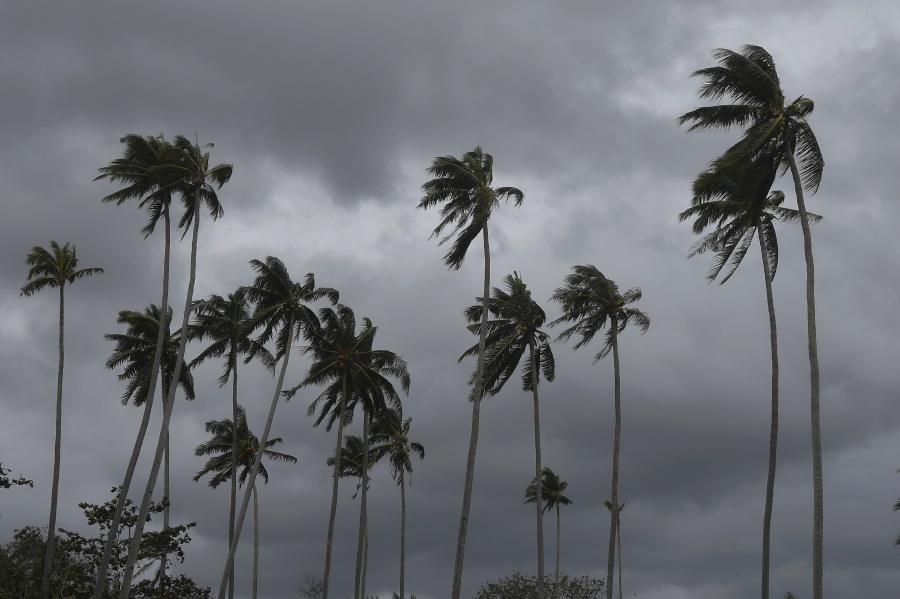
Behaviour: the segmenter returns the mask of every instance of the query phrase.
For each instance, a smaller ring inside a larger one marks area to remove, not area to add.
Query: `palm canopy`
[[[372,424],[372,433],[370,439],[384,446],[390,461],[392,475],[397,483],[401,484],[400,472],[412,475],[412,466],[411,455],[416,454],[420,459],[424,459],[425,451],[421,443],[409,440],[409,435],[412,418],[408,417],[403,421],[401,411],[394,408],[387,408]]]
[[[569,484],[562,480],[548,467],[542,468],[542,474],[540,482],[541,498],[544,504],[543,512],[547,512],[559,505],[569,505],[573,502],[563,494]],[[535,503],[537,500],[538,481],[534,480],[526,489],[525,495],[526,497],[525,503]]]
[[[236,435],[238,449],[237,462],[240,472],[238,478],[240,485],[244,484],[251,471],[255,455],[260,449],[260,441],[248,428],[244,406],[238,406],[237,427],[231,419],[211,420],[206,423],[206,432],[212,434],[211,438],[196,447],[195,456],[211,456],[204,466],[192,479],[196,481],[208,474],[214,474],[208,483],[214,489],[221,483],[229,481],[232,476],[232,452]],[[288,463],[296,463],[297,459],[293,456],[269,449],[282,441],[281,437],[267,440],[263,449],[263,455],[266,459]],[[259,473],[267,484],[268,474],[264,464],[260,462]]]
[[[515,371],[523,355],[533,346],[538,370],[534,372],[530,356],[524,361],[522,369],[522,389],[529,392],[537,384],[542,372],[546,380],[551,381],[555,378],[555,361],[550,345],[550,336],[539,328],[547,321],[544,311],[533,299],[520,274],[516,272],[504,278],[506,290],[495,287],[488,302],[489,319],[487,323],[485,370],[483,382],[484,395],[496,395]],[[480,331],[483,309],[482,298],[477,298],[479,303],[468,308],[464,312],[470,331],[477,335]],[[459,361],[468,356],[476,356],[478,352],[477,343],[463,353]],[[473,374],[470,382],[474,383],[477,375]]]
[[[78,260],[75,247],[68,242],[61,246],[55,241],[50,241],[50,251],[40,246],[33,247],[26,257],[26,263],[30,266],[27,276],[27,282],[21,289],[20,295],[29,297],[47,287],[59,288],[85,277],[104,273],[103,269],[97,267],[78,269]]]
[[[246,299],[256,304],[250,325],[254,329],[262,327],[262,331],[256,341],[261,345],[274,339],[276,352],[271,358],[266,354],[258,354],[270,371],[274,371],[276,361],[282,357],[293,341],[300,338],[301,334],[312,334],[319,326],[315,311],[305,304],[324,298],[336,304],[339,295],[336,290],[329,288],[316,288],[314,274],[308,273],[302,282],[293,282],[282,260],[269,255],[265,261],[251,260],[250,264],[257,274],[254,284],[246,288]]]
[[[491,187],[493,176],[493,158],[478,146],[472,151],[465,153],[461,159],[451,156],[436,157],[427,171],[434,178],[422,185],[423,197],[417,207],[425,209],[441,204],[440,214],[442,219],[438,226],[433,230],[432,237],[441,235],[445,228],[451,227],[451,232],[440,240],[441,246],[456,234],[451,248],[444,257],[444,262],[452,269],[460,269],[471,242],[485,229],[494,207],[498,205],[500,199],[513,199],[516,206],[521,205],[525,194],[516,187]]]
[[[123,405],[132,399],[135,405],[140,406],[147,400],[151,379],[151,370],[156,350],[157,341],[160,331],[160,309],[156,304],[152,304],[142,311],[120,311],[117,318],[117,323],[127,325],[126,333],[105,334],[104,338],[115,343],[115,349],[104,365],[110,369],[124,368],[118,376],[119,380],[128,381],[122,400]],[[171,334],[166,326],[161,364],[163,375],[163,392],[167,393],[173,380],[177,357],[177,351],[180,339],[180,331]],[[183,365],[179,377],[179,384],[187,399],[191,400],[195,398],[193,378],[189,368]],[[168,307],[166,323],[170,323],[172,319],[172,308]]]
[[[218,380],[220,387],[226,383],[236,368],[239,355],[244,355],[245,364],[256,356],[269,354],[265,348],[250,337],[252,333],[252,307],[247,298],[247,289],[242,287],[224,297],[215,294],[204,300],[195,301],[192,308],[196,317],[189,331],[189,340],[210,341],[209,345],[198,354],[191,363],[191,368],[211,358],[226,357],[224,371]],[[264,360],[267,364],[273,361],[269,355]]]
[[[691,123],[689,132],[745,126],[743,137],[712,164],[713,170],[732,167],[759,156],[768,156],[783,172],[789,168],[791,157],[796,159],[804,189],[814,192],[819,187],[825,162],[815,136],[806,119],[815,106],[812,100],[801,96],[787,105],[773,60],[769,53],[760,46],[744,45],[739,52],[721,48],[714,51],[713,55],[720,65],[695,71],[692,75],[704,79],[699,91],[700,98],[714,100],[730,97],[735,103],[696,108],[678,118],[678,124]]]
[[[369,437],[370,443],[367,451],[368,463],[364,469],[364,443],[361,437],[354,435],[348,435],[344,437],[345,443],[340,450],[340,467],[339,476],[343,478],[350,477],[356,477],[361,481],[356,488],[359,490],[365,469],[367,479],[371,479],[368,474],[377,462],[387,455],[387,447],[373,437]],[[328,466],[334,466],[335,460],[334,456],[329,456],[326,461]]]
[[[559,334],[558,339],[566,340],[576,334],[581,337],[573,349],[578,349],[588,344],[601,329],[606,328],[606,342],[595,357],[595,362],[601,359],[611,351],[615,337],[625,329],[630,321],[640,328],[643,334],[649,328],[650,320],[648,316],[638,309],[627,306],[641,299],[642,295],[640,288],[633,288],[621,294],[615,282],[607,278],[593,265],[577,265],[572,268],[573,272],[565,278],[565,285],[556,289],[551,299],[561,305],[563,315],[549,324],[555,326],[562,323],[576,323]],[[607,328],[607,321],[611,325]]]
[[[404,392],[408,394],[410,386],[410,377],[405,360],[393,352],[386,350],[372,349],[377,329],[368,318],[363,318],[360,332],[356,332],[356,319],[352,308],[339,304],[335,308],[325,307],[318,312],[322,324],[314,333],[304,352],[312,356],[312,363],[305,378],[295,387],[284,393],[290,400],[299,389],[312,385],[328,385],[310,405],[308,415],[313,415],[319,408],[319,414],[313,426],[317,426],[327,419],[326,430],[330,430],[340,414],[343,391],[346,385],[347,401],[343,418],[345,423],[350,422],[356,406],[361,402],[367,413],[376,416],[390,406],[399,407],[400,397],[389,378],[396,378]]]
[[[177,135],[173,144],[167,147],[162,155],[163,164],[158,175],[165,180],[174,180],[179,182],[178,189],[185,210],[178,224],[178,228],[185,228],[185,233],[192,223],[195,212],[201,207],[205,206],[214,220],[223,214],[223,209],[218,199],[216,189],[220,189],[232,177],[233,165],[223,163],[210,167],[210,154],[205,149],[213,147],[211,143],[202,145],[191,141],[183,136]]]

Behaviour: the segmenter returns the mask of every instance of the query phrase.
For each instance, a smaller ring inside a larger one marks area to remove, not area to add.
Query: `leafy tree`
[[[819,391],[820,384],[815,314],[814,267],[809,216],[805,208],[804,190],[814,192],[819,188],[824,167],[824,160],[815,136],[806,119],[813,112],[814,102],[802,96],[787,105],[772,56],[761,46],[744,45],[739,52],[719,48],[712,53],[719,65],[698,70],[691,74],[704,80],[699,92],[700,98],[715,100],[729,97],[734,104],[700,107],[681,116],[678,124],[692,123],[688,132],[746,127],[740,140],[709,165],[712,171],[725,171],[750,164],[768,162],[779,167],[783,172],[790,168],[794,184],[803,236],[807,276],[808,349],[810,365],[810,398],[814,496],[813,549],[813,599],[823,599],[823,536],[824,532],[822,462]],[[767,599],[769,591],[764,567],[762,597]]]
[[[604,584],[602,579],[592,578],[586,575],[578,578],[571,577],[565,573],[561,575],[558,583],[554,584],[546,580],[540,581],[535,575],[525,575],[518,571],[494,582],[484,582],[473,599],[536,599],[553,594],[560,599],[599,599],[603,596]]]
[[[483,238],[484,254],[483,313],[474,385],[470,398],[472,402],[472,423],[466,470],[465,482],[453,577],[452,599],[459,599],[461,586],[465,544],[471,501],[479,424],[488,312],[487,306],[490,293],[490,253],[488,220],[501,199],[512,199],[516,206],[521,205],[525,195],[516,187],[493,187],[493,157],[478,146],[472,151],[465,153],[461,159],[451,156],[436,157],[427,171],[433,178],[422,185],[423,198],[417,206],[424,210],[441,204],[440,216],[442,220],[432,232],[432,237],[441,235],[445,228],[451,227],[451,233],[440,240],[441,246],[455,234],[451,248],[444,257],[445,265],[455,270],[460,268],[470,245],[480,234]]]
[[[281,360],[281,367],[260,444],[264,448],[268,440],[278,400],[281,394],[285,375],[290,356],[292,343],[304,333],[308,336],[319,326],[315,312],[306,304],[322,299],[327,299],[334,303],[338,301],[338,292],[330,288],[316,288],[314,274],[308,273],[302,282],[294,282],[282,261],[270,255],[265,261],[251,260],[250,264],[257,274],[254,284],[246,289],[247,300],[255,304],[251,327],[262,329],[255,343],[262,345],[274,340],[275,354],[261,353],[257,355],[274,375],[277,361]],[[249,481],[242,500],[234,533],[217,595],[218,599],[224,599],[229,573],[233,566],[234,556],[249,503],[250,494],[260,467],[262,453],[256,452],[249,476]]]
[[[543,504],[542,511],[545,512],[555,508],[557,521],[556,530],[556,564],[554,588],[554,593],[557,593],[560,587],[560,505],[569,505],[573,502],[563,494],[569,484],[562,480],[549,467],[543,467],[541,479],[535,478],[531,484],[526,488],[526,503],[535,503],[539,505]],[[559,599],[557,595],[554,596]]]
[[[216,488],[223,482],[239,478],[242,486],[252,470],[255,455],[261,452],[266,459],[296,464],[297,458],[268,448],[282,442],[281,438],[270,439],[262,447],[258,438],[249,431],[244,408],[238,405],[236,420],[211,420],[206,422],[206,431],[214,436],[194,449],[197,456],[211,456],[204,466],[192,479],[197,481],[207,474],[214,474],[209,483],[211,487]],[[259,545],[258,532],[258,494],[254,484],[253,492],[254,510],[254,552],[252,598],[257,598]],[[261,461],[258,472],[267,484],[269,479],[267,470]],[[240,476],[235,476],[237,470],[235,463],[241,467]],[[233,579],[229,588],[233,588]],[[238,448],[235,455],[234,447]]]
[[[2,463],[0,463],[0,488],[10,489],[13,486],[29,485],[27,486],[33,487],[33,481],[26,479],[20,474],[18,478],[12,479],[7,476],[11,471],[11,470],[2,467]]]
[[[79,269],[76,249],[67,242],[62,247],[55,241],[50,241],[51,251],[39,246],[33,247],[26,257],[26,263],[30,266],[27,276],[27,282],[21,289],[21,295],[28,297],[46,288],[58,288],[59,292],[58,357],[54,462],[48,530],[52,531],[46,544],[46,555],[41,587],[41,597],[45,599],[49,598],[50,571],[53,560],[57,511],[59,479],[61,459],[62,405],[63,374],[64,366],[64,330],[65,286],[86,277],[103,273],[103,269],[95,267]]]
[[[535,462],[535,479],[540,478],[542,470],[541,457],[539,396],[538,392],[540,373],[550,382],[555,378],[555,363],[550,344],[550,336],[539,328],[547,321],[544,311],[533,299],[530,291],[517,272],[504,278],[506,290],[494,288],[493,295],[488,301],[489,320],[483,324],[484,301],[467,309],[465,313],[471,331],[480,335],[482,326],[487,329],[485,344],[485,361],[482,379],[482,396],[498,394],[528,352],[522,368],[522,390],[532,392],[534,417]],[[537,486],[536,520],[538,567],[538,579],[544,580],[543,502],[540,496],[541,488]],[[479,345],[468,349],[460,358],[477,354]]]
[[[614,363],[615,408],[615,426],[611,491],[612,505],[618,507],[618,474],[621,428],[621,391],[618,346],[618,336],[630,322],[639,327],[642,333],[648,329],[651,320],[641,310],[628,306],[642,298],[640,288],[633,288],[621,294],[615,282],[607,278],[593,265],[579,265],[573,267],[573,272],[565,278],[565,286],[557,288],[551,299],[561,304],[563,315],[551,323],[551,327],[562,323],[576,323],[559,334],[559,339],[567,340],[577,333],[581,337],[573,349],[578,349],[588,344],[601,329],[606,328],[606,342],[595,357],[595,363],[612,351]],[[612,509],[611,516],[607,571],[606,599],[612,599],[612,580],[615,562],[616,523],[618,516],[617,509]]]

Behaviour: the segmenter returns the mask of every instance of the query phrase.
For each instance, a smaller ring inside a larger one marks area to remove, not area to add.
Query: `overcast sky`
[[[1,491],[0,543],[27,524],[46,526],[52,473],[57,321],[56,293],[21,299],[29,248],[56,240],[76,244],[81,267],[103,266],[105,275],[80,281],[67,292],[63,455],[58,527],[88,531],[78,502],[105,502],[124,474],[141,410],[119,404],[124,385],[105,366],[117,312],[159,302],[163,238],[141,238],[146,216],[134,203],[120,207],[99,202],[116,187],[94,180],[98,169],[121,155],[124,133],[182,135],[213,144],[211,161],[233,163],[235,175],[220,193],[225,215],[201,222],[196,299],[253,282],[248,260],[279,256],[296,279],[309,272],[379,328],[375,345],[405,356],[413,381],[403,409],[426,452],[408,492],[407,592],[424,599],[445,599],[450,591],[471,416],[466,384],[474,362],[456,360],[473,341],[461,313],[481,292],[481,244],[474,244],[462,269],[449,272],[432,232],[439,214],[416,209],[432,158],[482,148],[494,156],[495,185],[516,185],[526,194],[521,208],[504,203],[491,217],[493,286],[516,269],[552,319],[560,313],[549,297],[575,264],[593,264],[624,288],[641,287],[650,330],[627,329],[620,339],[623,413],[620,481],[625,595],[649,599],[744,599],[758,593],[769,422],[769,346],[762,269],[755,248],[726,286],[705,282],[709,257],[685,259],[695,237],[676,215],[689,206],[691,179],[740,132],[688,135],[675,118],[700,104],[690,72],[714,64],[711,50],[758,43],[774,56],[786,98],[811,97],[817,109],[809,119],[827,162],[821,188],[806,204],[825,219],[814,227],[825,484],[825,580],[827,596],[893,599],[900,585],[897,498],[900,493],[900,418],[897,383],[900,270],[896,108],[900,103],[900,9],[895,2],[671,2],[331,0],[84,2],[0,3],[0,207],[0,456],[3,466],[34,480],[34,487]],[[569,485],[562,515],[562,565],[570,574],[605,577],[613,422],[613,361],[591,362],[598,345],[577,352],[557,343],[557,381],[541,385],[543,459]],[[772,595],[811,596],[812,484],[804,267],[800,227],[782,224],[775,294],[781,357],[781,430],[772,532]],[[470,598],[483,581],[535,568],[534,510],[522,498],[534,472],[532,404],[515,379],[483,408],[462,592]],[[327,460],[335,434],[313,426],[305,411],[317,392],[310,390],[279,406],[272,432],[297,465],[270,464],[271,483],[261,487],[261,598],[293,598],[304,575],[322,572],[331,486]],[[221,363],[196,369],[197,401],[178,400],[172,428],[173,523],[197,521],[181,572],[217,588],[227,551],[228,490],[190,481],[205,461],[193,454],[207,420],[230,418],[230,391],[216,386]],[[399,490],[381,464],[370,487],[369,593],[385,598],[398,589]],[[349,480],[341,483],[331,596],[351,595],[359,501]],[[242,370],[240,394],[253,430],[261,434],[275,380],[255,364]],[[174,249],[171,299],[179,322],[188,269],[188,242]],[[238,595],[249,598],[252,536],[247,528],[238,557]],[[299,383],[309,363],[292,359],[286,384]],[[143,489],[152,446],[145,450],[134,487]],[[553,518],[546,518],[547,561],[553,564]],[[794,206],[789,179],[775,181]]]

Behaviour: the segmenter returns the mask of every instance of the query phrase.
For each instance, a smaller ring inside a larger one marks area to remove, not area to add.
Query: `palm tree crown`
[[[26,257],[26,263],[30,266],[27,276],[27,282],[21,289],[20,295],[28,297],[37,293],[47,287],[54,288],[61,288],[85,277],[104,273],[103,269],[97,267],[78,269],[78,261],[75,247],[68,242],[61,246],[55,241],[50,241],[51,251],[39,246],[33,247]]]
[[[569,505],[573,502],[563,494],[569,485],[566,481],[562,481],[549,467],[542,468],[542,476],[540,482],[541,488],[540,488],[544,512],[552,510],[558,505]],[[526,489],[525,495],[526,499],[525,503],[536,503],[538,490],[536,479]]]

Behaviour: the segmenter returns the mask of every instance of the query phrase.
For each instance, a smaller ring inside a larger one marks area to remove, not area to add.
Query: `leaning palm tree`
[[[177,227],[192,230],[189,278],[183,312],[181,330],[187,331],[193,298],[193,290],[196,277],[197,249],[201,207],[206,207],[215,221],[224,213],[216,191],[231,179],[233,168],[231,164],[210,165],[210,154],[206,150],[213,144],[201,145],[193,142],[182,136],[177,136],[173,145],[167,147],[162,154],[159,175],[165,181],[172,180],[180,182],[176,189],[186,209]],[[139,553],[143,530],[149,510],[155,484],[168,440],[169,426],[174,405],[174,387],[166,395],[163,406],[163,418],[155,454],[141,504],[138,517],[125,568],[120,599],[128,599],[136,561]],[[177,381],[184,362],[184,355],[188,335],[181,335],[173,378]]]
[[[436,157],[427,171],[434,178],[422,185],[423,197],[417,207],[425,209],[442,204],[440,213],[442,220],[432,233],[432,237],[441,235],[444,229],[450,225],[452,232],[441,239],[440,244],[447,242],[456,233],[451,248],[444,257],[445,264],[452,269],[460,269],[471,242],[482,234],[484,249],[483,318],[473,391],[470,396],[473,403],[471,432],[467,461],[464,490],[453,577],[452,599],[459,599],[461,587],[465,545],[471,500],[480,414],[480,399],[482,391],[482,373],[484,365],[487,306],[490,290],[490,251],[488,229],[489,218],[501,199],[513,199],[516,206],[521,205],[525,194],[516,187],[493,187],[493,158],[478,146],[473,151],[465,153],[461,159],[451,156]]]
[[[341,458],[341,443],[344,425],[350,421],[357,404],[362,404],[364,420],[363,427],[363,452],[367,453],[370,421],[389,406],[399,406],[400,398],[388,376],[398,380],[404,392],[409,394],[410,378],[406,362],[392,351],[372,349],[377,329],[368,318],[363,318],[361,330],[356,333],[356,320],[353,310],[343,305],[321,308],[319,315],[322,323],[304,352],[312,355],[313,361],[303,381],[285,393],[289,400],[300,389],[312,385],[327,385],[325,389],[311,404],[307,413],[311,415],[320,410],[315,426],[327,420],[326,431],[337,421],[337,442],[335,451],[332,496],[323,579],[323,598],[327,599]],[[366,524],[366,489],[363,485],[361,499],[360,533],[358,542],[355,593],[356,598],[361,596],[363,558]],[[364,467],[368,460],[364,457]]]
[[[689,258],[710,251],[716,255],[707,275],[708,280],[713,281],[725,270],[720,284],[724,284],[740,265],[754,238],[758,237],[762,263],[769,320],[771,367],[771,413],[768,467],[763,529],[762,562],[762,586],[764,599],[768,594],[772,512],[777,456],[779,397],[779,371],[777,331],[772,285],[778,262],[778,246],[774,221],[799,222],[799,212],[782,206],[784,195],[781,191],[769,192],[778,167],[763,156],[731,169],[707,170],[700,174],[694,182],[692,206],[679,215],[680,222],[694,217],[693,228],[694,234],[701,234],[709,228],[713,229],[691,247]],[[820,216],[809,213],[808,218],[814,222],[821,220]]]
[[[211,295],[208,299],[195,302],[193,308],[195,319],[190,329],[191,339],[211,342],[191,363],[191,367],[201,363],[212,357],[226,357],[224,370],[218,381],[221,388],[231,377],[232,387],[232,422],[240,422],[238,411],[238,358],[245,355],[245,362],[268,351],[263,346],[255,342],[251,337],[251,305],[246,296],[246,289],[242,287],[224,298],[218,295]],[[229,524],[229,546],[233,539],[236,514],[237,480],[231,476]],[[240,440],[237,435],[233,435],[233,447],[230,453],[232,461],[231,471],[236,471],[239,452],[238,444]],[[234,593],[234,571],[233,566],[229,576],[229,597],[233,599]]]
[[[411,454],[417,454],[420,459],[424,459],[424,448],[420,443],[408,440],[412,417],[408,418],[404,421],[400,412],[392,408],[387,408],[376,421],[373,425],[374,435],[384,440],[384,444],[388,453],[392,475],[400,487],[401,495],[400,567],[400,586],[399,599],[405,599],[405,581],[406,513],[405,474],[409,474],[411,483],[412,467]]]
[[[581,337],[573,349],[578,349],[588,344],[601,329],[607,328],[605,343],[595,357],[595,363],[612,351],[614,363],[615,409],[615,426],[612,471],[611,500],[613,505],[618,506],[618,480],[621,422],[621,395],[618,336],[630,322],[639,327],[642,333],[648,329],[650,322],[649,317],[641,311],[628,305],[642,299],[640,288],[633,288],[621,294],[615,282],[607,278],[593,265],[576,265],[565,280],[565,285],[556,289],[551,299],[561,304],[563,315],[551,323],[551,327],[562,323],[576,323],[559,334],[558,339],[567,340],[577,333]],[[617,510],[613,509],[611,515],[607,570],[607,582],[612,580],[614,570]],[[612,584],[607,584],[606,591],[607,599],[612,599]]]
[[[257,274],[254,284],[246,288],[247,299],[255,305],[251,328],[263,328],[255,342],[262,345],[274,340],[275,354],[262,353],[256,354],[274,375],[277,363],[281,360],[281,366],[260,445],[265,447],[268,439],[290,356],[292,343],[303,335],[309,336],[319,326],[315,312],[306,304],[322,299],[327,299],[333,303],[338,301],[338,292],[330,288],[316,288],[314,274],[307,274],[302,283],[293,281],[283,262],[275,257],[269,256],[265,261],[251,260],[250,264]],[[233,567],[234,556],[249,503],[250,493],[260,466],[261,454],[257,453],[249,475],[249,483],[242,500],[217,597],[224,599],[229,573]]]
[[[770,160],[784,171],[790,168],[796,194],[803,237],[807,276],[808,350],[810,365],[810,402],[814,497],[813,542],[813,599],[823,599],[823,548],[824,518],[819,388],[820,384],[815,315],[814,268],[809,218],[805,205],[803,191],[816,192],[821,181],[824,161],[815,136],[806,119],[814,109],[813,100],[801,96],[787,105],[772,57],[763,47],[745,44],[739,52],[719,48],[712,53],[720,65],[696,71],[692,74],[705,80],[699,91],[700,98],[716,100],[729,96],[735,103],[698,108],[683,115],[678,120],[679,124],[692,123],[688,132],[746,126],[742,138],[711,164],[711,169],[717,171],[745,165],[752,160]],[[763,581],[762,598],[768,598],[767,581]]]
[[[559,597],[560,547],[560,505],[569,505],[573,502],[563,494],[568,486],[567,482],[563,481],[548,467],[543,467],[541,479],[535,479],[526,489],[526,503],[535,503],[539,506],[543,504],[543,511],[545,512],[555,508],[557,521],[556,530],[556,565],[554,591],[555,597]]]
[[[539,328],[547,321],[544,311],[533,299],[519,273],[515,272],[504,279],[506,290],[494,288],[493,295],[488,302],[489,321],[483,325],[484,301],[468,308],[465,313],[471,331],[480,335],[482,326],[487,329],[485,362],[482,378],[482,396],[498,394],[528,352],[522,368],[522,390],[531,392],[533,400],[535,456],[535,479],[540,478],[542,470],[540,434],[540,417],[538,387],[541,372],[547,381],[555,379],[555,362],[550,345],[550,336]],[[539,585],[544,583],[543,505],[540,486],[538,487],[536,505],[538,576]],[[460,359],[477,354],[478,348],[477,344],[464,352]]]
[[[50,578],[54,553],[59,479],[61,459],[62,399],[64,360],[64,289],[66,285],[86,277],[103,273],[103,269],[95,267],[79,269],[76,248],[67,242],[62,247],[55,241],[50,241],[51,251],[39,246],[33,247],[26,257],[26,263],[30,266],[27,276],[27,282],[21,289],[21,296],[30,296],[48,287],[59,289],[58,361],[54,461],[48,534],[42,578],[41,597],[45,599],[49,597]]]
[[[622,599],[622,574],[621,551],[621,513],[625,507],[625,503],[620,503],[616,511],[617,513],[616,527],[617,533],[617,553],[618,575],[618,591],[619,599]],[[607,499],[604,503],[608,510],[612,511],[614,505],[609,501]]]
[[[269,449],[282,442],[282,438],[272,438],[262,445],[257,437],[249,430],[244,407],[239,405],[236,410],[237,418],[233,421],[227,419],[219,421],[211,420],[206,422],[206,431],[214,436],[195,448],[195,456],[211,456],[204,466],[192,479],[196,481],[208,474],[213,474],[208,486],[216,488],[222,483],[229,480],[233,481],[238,478],[241,486],[245,483],[252,469],[255,455],[260,452],[266,459],[296,464],[296,457]],[[259,543],[258,538],[258,496],[255,481],[252,486],[254,508],[254,552],[252,598],[256,599],[257,595]],[[269,479],[267,469],[260,461],[259,474],[267,484]],[[240,465],[240,474],[236,476],[237,469],[234,464]],[[232,453],[237,446],[237,454]]]

